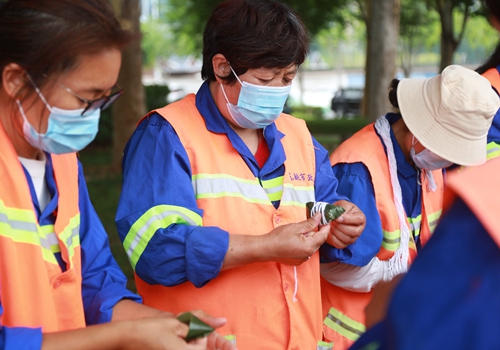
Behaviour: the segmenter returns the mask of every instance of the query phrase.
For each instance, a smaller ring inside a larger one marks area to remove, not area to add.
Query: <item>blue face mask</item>
[[[24,137],[32,146],[52,154],[61,154],[79,151],[86,147],[95,137],[97,133],[100,114],[100,109],[95,109],[87,114],[81,115],[84,109],[66,110],[50,106],[40,91],[36,88],[38,94],[50,112],[46,134],[39,134],[28,121],[21,104],[19,100],[16,101],[21,114],[24,120],[23,127]]]
[[[227,102],[227,107],[230,114],[235,123],[242,128],[257,129],[261,129],[273,123],[279,116],[282,112],[290,91],[291,85],[280,87],[255,85],[250,83],[241,81],[231,68],[236,77],[242,86],[236,106],[230,103],[224,90],[223,85],[220,85]]]
[[[417,154],[415,152],[414,146],[416,143],[414,137],[412,141],[412,146],[410,150],[410,154],[415,164],[418,168],[423,169],[430,171],[446,168],[452,165],[453,163],[440,157],[427,149],[424,150]]]

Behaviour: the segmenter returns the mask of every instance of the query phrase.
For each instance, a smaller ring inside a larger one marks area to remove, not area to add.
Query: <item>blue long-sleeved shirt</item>
[[[361,349],[385,349],[389,350],[436,349],[476,349],[480,350],[497,349],[500,342],[498,327],[500,311],[500,299],[497,294],[500,287],[500,249],[468,206],[458,198],[448,212],[444,214],[431,239],[422,249],[407,274],[401,281],[395,290],[389,305],[388,314],[382,322],[370,329],[352,346],[350,350]]]
[[[127,280],[114,259],[109,247],[108,237],[94,209],[89,197],[81,164],[79,163],[78,176],[80,221],[80,232],[82,279],[82,295],[86,324],[89,325],[110,322],[112,314],[112,309],[121,299],[128,299],[140,301],[140,297],[125,288]],[[41,328],[5,327],[0,327],[0,350],[28,350],[41,348],[42,337]],[[31,178],[25,169],[25,173],[29,184],[34,208],[41,225],[53,224],[55,219],[52,213],[57,207],[58,195],[53,172],[50,155],[46,154],[47,158],[46,173],[45,177],[52,199],[45,209],[41,212]],[[55,253],[56,257],[64,272],[65,266],[60,253]],[[4,312],[0,299],[0,315]]]
[[[365,266],[377,254],[381,247],[383,236],[381,221],[377,208],[375,200],[374,188],[370,174],[366,166],[360,162],[355,163],[340,163],[333,166],[333,171],[339,182],[338,192],[343,195],[347,196],[365,215],[367,223],[363,232],[356,242],[352,245],[353,257],[344,262],[356,266]],[[420,171],[408,162],[396,139],[391,128],[391,138],[396,159],[398,180],[401,186],[403,203],[406,214],[410,221],[418,221],[417,219],[421,214],[421,200],[422,196],[421,187],[419,183],[420,175]],[[390,125],[401,118],[400,114],[390,113],[386,115]],[[413,235],[419,248],[418,230],[414,230]],[[324,258],[328,260],[325,253]]]
[[[147,211],[156,205],[168,205],[181,207],[197,213],[202,216],[203,212],[197,205],[191,179],[190,163],[185,149],[170,123],[158,114],[153,114],[140,123],[125,148],[123,160],[123,187],[116,217],[118,231],[123,242],[132,225]],[[206,227],[172,224],[165,228],[159,228],[154,233],[137,263],[135,271],[143,280],[151,284],[174,286],[189,280],[196,286],[201,287],[218,275],[228,248],[229,233],[217,227]],[[251,152],[217,109],[210,92],[208,82],[204,82],[196,96],[196,107],[204,119],[208,130],[215,133],[226,134],[235,150],[239,153],[255,176],[262,181],[285,175],[284,163],[286,156],[280,140],[283,136],[274,123],[264,129],[264,137],[271,153],[264,166],[260,168]],[[337,181],[331,169],[328,151],[313,139],[316,160],[315,191],[316,201],[335,202],[346,197],[337,194]],[[341,250],[332,248],[332,256],[339,261],[343,261],[352,255],[348,248]],[[222,158],[225,154],[214,155]]]

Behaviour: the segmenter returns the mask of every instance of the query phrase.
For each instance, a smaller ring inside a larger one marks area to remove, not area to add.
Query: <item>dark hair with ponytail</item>
[[[391,82],[389,88],[389,100],[392,106],[399,112],[399,105],[397,95],[397,90],[400,80],[396,78],[394,78]]]

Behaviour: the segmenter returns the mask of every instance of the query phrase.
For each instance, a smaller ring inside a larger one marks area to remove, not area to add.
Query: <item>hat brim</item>
[[[487,132],[482,135],[474,137],[470,135],[454,132],[453,127],[439,123],[438,113],[443,113],[439,110],[441,95],[439,88],[430,87],[429,84],[436,84],[436,80],[441,79],[440,75],[429,79],[404,79],[400,81],[397,90],[399,108],[403,119],[406,125],[410,131],[421,144],[426,148],[437,155],[453,163],[466,166],[474,166],[482,164],[486,161]]]

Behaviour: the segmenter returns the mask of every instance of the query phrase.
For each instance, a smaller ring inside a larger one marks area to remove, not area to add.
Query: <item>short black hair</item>
[[[225,0],[214,9],[205,27],[203,38],[203,56],[202,79],[213,81],[217,80],[213,71],[212,58],[219,53],[224,55],[237,75],[244,74],[248,69],[261,68],[284,68],[294,64],[299,65],[303,63],[308,51],[309,40],[306,28],[299,16],[284,4],[273,0]],[[229,83],[237,78],[231,73],[222,79]]]

